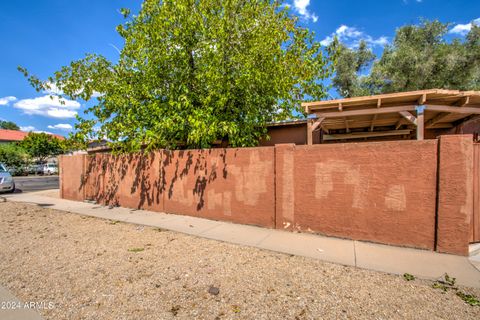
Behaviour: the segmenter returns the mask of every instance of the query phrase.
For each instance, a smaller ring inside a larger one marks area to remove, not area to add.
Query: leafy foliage
[[[386,46],[381,57],[372,63],[375,56],[364,46],[354,49],[350,49],[337,41],[332,42],[329,48],[330,51],[337,51],[338,66],[333,80],[333,84],[341,95],[345,97],[438,88],[443,89],[474,90],[480,90],[480,27],[474,25],[464,41],[456,39],[450,42],[445,40],[449,25],[436,21],[422,21],[421,25],[409,25],[399,28],[392,44]],[[361,75],[361,72],[371,66],[370,73]]]
[[[456,284],[456,278],[451,277],[447,274],[444,274],[444,279],[437,280],[437,281],[431,286],[436,289],[441,289],[445,293],[449,291],[454,291],[458,297],[462,299],[463,301],[471,306],[480,306],[480,301],[476,296],[460,291],[458,287],[454,284]]]
[[[55,156],[63,153],[63,146],[62,141],[55,137],[51,135],[44,133],[35,133],[31,132],[20,143],[20,145],[32,158],[36,158],[40,162],[45,162],[48,157]]]
[[[468,304],[472,306],[480,306],[480,301],[476,296],[464,293],[464,292],[459,291],[455,294]]]
[[[0,120],[0,129],[15,130],[20,130],[19,126],[13,122],[9,121],[6,121]]]
[[[207,147],[220,140],[227,140],[231,146],[252,146],[257,144],[260,137],[266,134],[265,124],[270,120],[289,118],[294,110],[300,111],[300,102],[309,98],[320,99],[326,95],[326,89],[321,81],[331,74],[331,65],[310,31],[298,25],[297,21],[280,1],[254,0],[207,0],[201,1],[179,0],[145,0],[138,15],[131,16],[128,9],[120,10],[127,20],[116,28],[125,41],[118,62],[114,63],[102,56],[93,54],[62,68],[46,81],[41,81],[23,68],[19,68],[38,91],[55,84],[68,98],[89,100],[99,91],[98,103],[87,111],[90,116],[79,120],[75,137],[84,141],[96,136],[113,141],[113,146],[129,150],[139,150],[144,144],[148,147]]]
[[[340,43],[336,37],[333,42],[330,44],[328,49],[331,55],[337,55],[337,62],[335,66],[336,73],[332,80],[333,85],[343,97],[347,97],[360,96],[368,94],[368,85],[366,80],[369,80],[365,77],[358,76],[358,74],[366,70],[372,63],[375,57],[371,49],[368,48],[366,42],[361,41],[358,48],[356,50],[349,48],[343,44]]]
[[[413,275],[408,273],[404,273],[403,276],[403,278],[407,281],[411,281],[415,280],[415,276]]]
[[[23,168],[27,166],[29,162],[29,156],[25,150],[19,146],[14,143],[4,143],[0,145],[0,163],[4,164],[9,168]]]

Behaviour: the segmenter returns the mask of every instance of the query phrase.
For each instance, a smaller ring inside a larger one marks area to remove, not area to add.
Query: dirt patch
[[[362,318],[367,319],[433,319],[480,319],[480,307],[469,306],[454,293],[432,288],[432,282],[416,280],[408,282],[402,277],[326,263],[312,259],[281,254],[199,238],[168,231],[91,218],[35,206],[8,202],[0,204],[0,284],[8,288],[22,300],[54,302],[54,308],[39,311],[47,319],[314,319]],[[480,296],[480,289],[460,288],[463,292]]]

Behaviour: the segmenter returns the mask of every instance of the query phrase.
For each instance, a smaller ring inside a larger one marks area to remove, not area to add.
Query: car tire
[[[14,193],[16,189],[15,183],[14,185],[13,183],[13,188],[8,192],[10,193]]]

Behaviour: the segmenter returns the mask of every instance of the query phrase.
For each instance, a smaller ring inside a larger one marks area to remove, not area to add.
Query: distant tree
[[[0,120],[0,129],[15,130],[20,130],[20,129],[16,123],[10,121],[6,121]]]
[[[335,42],[330,45],[329,50],[338,50],[338,65],[333,80],[333,84],[340,94],[346,97],[382,93],[398,92],[437,88],[441,89],[480,90],[480,27],[474,25],[464,41],[456,39],[450,42],[446,41],[445,37],[448,31],[449,24],[445,24],[438,21],[425,21],[418,25],[408,25],[398,29],[392,44],[386,46],[380,58],[371,64],[373,60],[364,47],[349,49],[343,45]],[[371,65],[370,73],[361,73]]]
[[[25,150],[21,147],[14,143],[4,143],[0,145],[0,163],[4,164],[9,168],[23,168],[27,166],[29,162],[29,156]]]
[[[55,137],[49,134],[43,133],[36,133],[30,132],[24,139],[24,140],[20,142],[20,146],[33,158],[34,158],[39,162],[43,163],[50,157],[58,155],[63,153],[63,145],[62,141]]]
[[[352,49],[339,42],[336,37],[328,49],[332,55],[336,55],[336,62],[335,67],[336,73],[332,80],[332,84],[343,97],[348,97],[365,95],[369,93],[368,86],[366,77],[362,77],[361,73],[365,71],[371,64],[375,58],[375,56],[372,51],[367,45],[365,41],[361,41],[357,49]]]
[[[45,82],[33,77],[23,68],[19,68],[38,91],[55,84],[68,98],[89,100],[94,96],[98,97],[97,104],[88,109],[89,119],[78,119],[76,138],[86,141],[93,136],[111,140],[113,145],[130,150],[137,150],[144,145],[148,147],[207,147],[216,141],[228,139],[231,146],[254,146],[266,132],[265,124],[270,120],[290,118],[294,110],[300,111],[300,101],[324,98],[327,90],[321,81],[330,75],[330,64],[312,33],[298,24],[298,18],[290,14],[288,6],[283,6],[282,1],[258,0],[231,0],[227,1],[209,0],[196,1],[184,0],[145,0],[138,15],[130,16],[129,9],[121,9],[127,21],[116,28],[125,43],[117,62],[111,62],[102,56],[93,54],[64,67]]]

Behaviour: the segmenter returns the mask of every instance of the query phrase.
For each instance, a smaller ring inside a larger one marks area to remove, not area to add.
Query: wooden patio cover
[[[408,135],[416,129],[416,136],[418,140],[423,140],[425,129],[443,129],[450,128],[463,119],[472,115],[480,114],[480,91],[467,91],[433,89],[425,90],[349,98],[333,100],[302,103],[302,106],[309,115],[308,128],[308,144],[312,144],[312,135],[314,130],[322,130],[324,133],[323,140],[349,139],[387,136]]]

